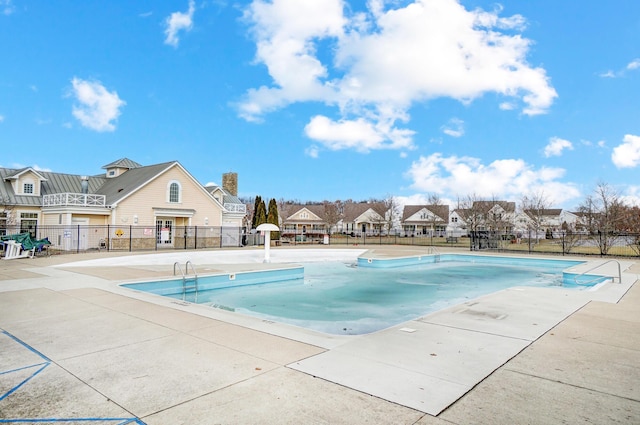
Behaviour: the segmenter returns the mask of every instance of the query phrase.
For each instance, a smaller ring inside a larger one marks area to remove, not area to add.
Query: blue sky
[[[0,167],[28,167],[73,174],[99,174],[103,165],[125,156],[144,165],[177,160],[202,183],[220,183],[222,172],[238,172],[240,195],[310,201],[397,197],[402,203],[421,204],[433,193],[450,204],[468,196],[519,201],[523,195],[542,194],[554,206],[573,209],[602,182],[611,186],[630,203],[640,202],[640,2],[628,0],[595,1],[589,0],[486,1],[482,0],[362,1],[318,0],[229,1],[217,0],[143,1],[64,1],[0,0]]]

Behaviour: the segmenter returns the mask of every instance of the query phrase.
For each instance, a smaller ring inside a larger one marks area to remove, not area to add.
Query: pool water
[[[563,285],[563,269],[567,267],[566,263],[550,261],[535,265],[482,263],[463,261],[445,261],[445,262],[386,268],[369,268],[340,263],[310,263],[304,265],[304,278],[284,281],[200,291],[196,295],[192,293],[175,293],[172,297],[254,316],[264,319],[290,324],[330,334],[363,334],[380,330],[477,297],[514,286],[559,287]]]

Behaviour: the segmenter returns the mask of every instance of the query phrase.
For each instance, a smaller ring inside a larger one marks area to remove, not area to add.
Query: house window
[[[458,222],[458,218],[456,217],[452,217],[451,220],[452,223],[456,223]]]
[[[302,219],[306,219],[310,217],[309,216],[308,213],[304,212],[303,211],[300,215],[301,220]]]
[[[181,201],[181,187],[179,183],[175,181],[173,181],[169,183],[168,190],[168,202],[171,203],[180,203]]]
[[[7,233],[7,213],[5,210],[4,212],[0,212],[0,236],[6,235]]]
[[[23,188],[23,193],[26,194],[33,194],[34,192],[34,184],[32,183],[24,183]]]
[[[24,212],[20,214],[20,233],[24,233],[29,232],[32,237],[36,238],[36,228],[38,223],[37,218],[38,220],[38,213],[24,213]]]

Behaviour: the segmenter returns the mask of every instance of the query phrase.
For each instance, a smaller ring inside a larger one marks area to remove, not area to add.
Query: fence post
[[[77,242],[76,253],[79,253],[80,247],[80,225],[78,225],[77,228]]]
[[[197,249],[197,234],[198,226],[196,225],[194,229],[194,250]]]
[[[132,252],[132,225],[130,225],[129,228],[129,252]]]

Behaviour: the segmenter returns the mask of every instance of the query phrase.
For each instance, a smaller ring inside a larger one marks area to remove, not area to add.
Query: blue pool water
[[[585,287],[574,283],[573,275],[564,275],[562,270],[581,263],[577,261],[522,259],[460,255],[439,256],[437,263],[434,256],[412,257],[408,259],[380,260],[359,259],[358,266],[342,263],[309,263],[299,267],[262,272],[229,274],[199,278],[197,295],[191,284],[187,283],[188,291],[184,292],[182,279],[161,282],[130,284],[124,286],[250,315],[265,319],[294,325],[332,334],[361,334],[373,332],[493,292],[515,286],[560,287]],[[591,276],[589,285],[595,284],[598,279],[594,280]]]

